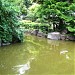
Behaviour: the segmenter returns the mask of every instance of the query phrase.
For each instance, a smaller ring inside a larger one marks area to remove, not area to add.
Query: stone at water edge
[[[58,32],[50,32],[52,33],[48,33],[47,38],[53,40],[60,40],[60,33]]]
[[[72,41],[75,40],[75,36],[67,35],[66,38],[67,39]]]
[[[32,31],[31,34],[36,35],[37,35],[39,30],[36,29]]]
[[[62,34],[61,33],[60,39],[62,40],[66,40],[66,35]]]

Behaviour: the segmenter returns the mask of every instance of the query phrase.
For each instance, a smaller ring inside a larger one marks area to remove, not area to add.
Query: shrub
[[[20,27],[20,24],[17,15],[18,15],[18,12],[17,9],[12,9],[15,8],[15,6],[13,7],[11,2],[9,2],[9,0],[6,1],[2,0],[0,2],[1,5],[0,5],[0,17],[1,17],[1,22],[0,22],[0,39],[1,39],[1,41],[6,43],[6,42],[15,42],[15,41],[18,42],[19,41],[19,42],[22,42],[23,40],[22,38],[23,38],[23,35],[22,32],[19,27]],[[15,38],[14,38],[15,37]],[[14,39],[14,40],[13,40]],[[17,41],[16,40],[17,40]]]

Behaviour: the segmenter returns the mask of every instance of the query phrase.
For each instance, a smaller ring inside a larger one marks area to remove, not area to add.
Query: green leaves
[[[39,13],[41,16],[38,17],[46,20],[47,20],[50,25],[50,22],[54,24],[53,25],[57,26],[59,32],[59,27],[61,31],[62,30],[63,30],[64,27],[66,29],[68,25],[68,28],[69,26],[68,31],[72,32],[70,31],[74,32],[75,26],[74,28],[75,22],[75,3],[73,1],[69,1],[61,0],[62,1],[58,0],[44,0],[39,9],[39,11],[37,11],[37,15]],[[45,19],[44,17],[45,15]]]
[[[75,11],[75,3],[73,3],[69,6],[69,10]]]
[[[70,27],[67,27],[70,32],[75,32],[75,26],[74,28]]]
[[[14,41],[16,41],[19,38],[20,42],[22,40],[23,36],[22,35],[23,35],[22,32],[19,27],[20,25],[17,15],[19,13],[19,7],[16,5],[15,4],[18,4],[15,2],[14,1],[17,1],[17,0],[15,0],[13,1],[13,0],[1,0],[2,3],[1,9],[0,9],[0,17],[1,17],[1,22],[0,22],[0,38],[2,40],[2,42],[12,42],[14,37],[13,37],[13,34],[17,38]],[[18,29],[18,31],[15,30],[15,29]],[[20,37],[21,35],[22,37]],[[19,0],[18,0],[19,1]],[[17,8],[18,7],[18,8]],[[16,33],[16,34],[15,33]]]

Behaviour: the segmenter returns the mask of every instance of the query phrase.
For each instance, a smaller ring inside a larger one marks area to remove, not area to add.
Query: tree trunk
[[[62,31],[64,27],[63,20],[61,19],[59,19],[59,28],[58,26],[59,31]]]

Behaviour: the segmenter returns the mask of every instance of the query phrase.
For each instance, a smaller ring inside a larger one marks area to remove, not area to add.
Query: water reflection
[[[61,52],[60,50],[60,55],[63,54],[69,53],[68,52],[68,50],[62,50]]]
[[[36,58],[32,57],[28,59],[30,60],[27,61],[27,63],[19,65],[14,66],[13,69],[14,71],[15,69],[18,74],[19,75],[25,74],[27,70],[28,71],[31,67],[30,68],[30,64],[32,61],[33,60]]]
[[[17,73],[18,71],[19,75],[25,74],[26,71],[30,69],[30,61],[29,61],[25,64],[15,66],[15,68],[18,68]]]
[[[67,54],[69,53],[68,50],[61,50],[60,53],[60,55],[64,55],[66,59],[70,59],[69,55]]]
[[[66,59],[70,59],[69,55],[66,54]]]
[[[73,42],[62,41],[58,41],[48,40],[44,38],[41,38],[34,36],[27,35],[26,39],[25,37],[25,42],[21,44],[16,44],[5,47],[1,47],[0,50],[0,75],[62,75],[60,74],[64,75],[67,74],[65,75],[69,75],[73,74],[74,75],[74,62],[75,62],[74,60],[75,56],[74,58],[75,52],[74,54],[75,47],[75,43]]]

